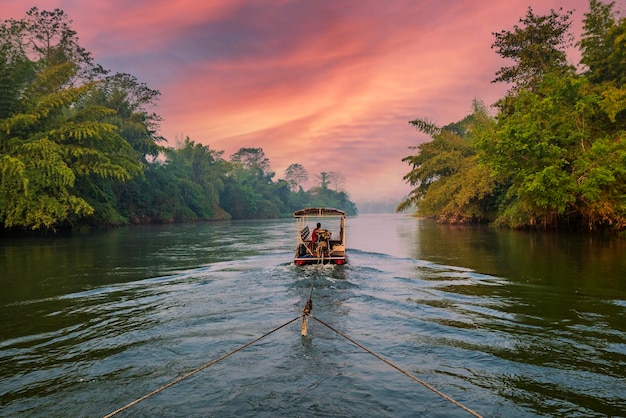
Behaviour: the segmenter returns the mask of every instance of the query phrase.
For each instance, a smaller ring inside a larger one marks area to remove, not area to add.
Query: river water
[[[623,239],[576,234],[529,233],[478,227],[443,226],[405,215],[391,214],[349,217],[347,227],[348,266],[295,266],[291,263],[296,230],[292,219],[130,227],[59,237],[0,240],[0,417],[103,417],[193,371],[204,369],[115,415],[121,417],[301,417],[415,417],[471,416],[462,406],[485,417],[569,416],[574,417],[626,416],[626,244]],[[300,335],[300,315],[310,294],[314,305],[306,338]],[[376,354],[443,394],[445,398],[371,354]],[[274,332],[241,350],[235,350],[277,328]]]

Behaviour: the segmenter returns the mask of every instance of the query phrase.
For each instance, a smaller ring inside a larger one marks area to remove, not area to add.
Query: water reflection
[[[626,273],[622,240],[573,234],[536,234],[477,227],[452,227],[397,214],[348,218],[349,265],[297,267],[292,264],[294,230],[291,220],[154,226],[94,232],[72,237],[2,241],[0,245],[0,317],[0,379],[3,415],[101,416],[299,315],[309,295],[313,294],[314,315],[486,416],[621,415],[626,400],[620,386],[626,376]],[[309,336],[302,338],[298,324],[276,333],[259,344],[136,407],[132,416],[300,415],[327,416],[451,416],[461,411],[411,383],[315,321],[309,321]]]
[[[602,296],[608,296],[616,290],[624,289],[618,278],[621,273],[626,273],[626,258],[620,256],[626,252],[626,241],[618,238],[569,233],[544,233],[500,230],[488,227],[476,227],[435,225],[429,220],[415,220],[419,234],[419,244],[412,255],[417,259],[431,260],[438,263],[467,267],[482,273],[540,285],[556,286],[563,289]]]

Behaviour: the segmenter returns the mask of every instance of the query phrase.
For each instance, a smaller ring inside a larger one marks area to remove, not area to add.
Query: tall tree
[[[417,119],[410,122],[417,129],[432,136],[433,140],[415,148],[419,153],[402,159],[413,167],[404,178],[410,185],[415,186],[406,199],[398,205],[397,211],[403,211],[411,207],[417,208],[419,214],[425,216],[434,216],[441,222],[461,223],[492,220],[494,215],[492,201],[496,183],[490,169],[479,161],[473,142],[473,132],[479,123],[490,125],[494,122],[489,118],[483,103],[474,102],[474,114],[467,117],[461,122],[441,128],[423,119]]]
[[[275,173],[271,172],[270,163],[262,148],[248,148],[244,147],[231,155],[231,162],[241,165],[245,169],[256,173],[260,177],[266,178],[267,180],[271,180],[274,176]]]
[[[502,57],[513,61],[513,65],[503,67],[496,72],[496,77],[492,82],[502,82],[511,83],[514,89],[532,88],[536,87],[546,73],[568,68],[566,50],[573,41],[573,37],[569,31],[571,23],[570,19],[572,11],[565,12],[552,10],[549,15],[541,16],[536,15],[529,6],[526,16],[519,20],[521,26],[515,25],[513,31],[502,30],[498,33],[493,33],[495,40],[491,47]]]
[[[8,98],[11,105],[0,120],[0,142],[2,149],[0,160],[0,222],[6,228],[54,229],[72,223],[75,219],[94,213],[94,208],[75,188],[78,181],[92,177],[124,181],[141,173],[141,165],[132,157],[132,148],[119,134],[115,126],[105,121],[115,112],[111,109],[91,103],[89,98],[94,94],[100,68],[92,64],[91,55],[78,46],[76,35],[69,27],[70,22],[62,11],[40,12],[34,7],[25,19],[4,21],[1,26],[0,54],[4,62],[24,67],[28,70],[25,77],[9,77],[4,79],[15,82],[3,97]],[[9,68],[8,75],[16,75],[16,68]]]
[[[300,188],[302,188],[302,184],[308,180],[308,173],[306,169],[302,165],[298,163],[294,163],[289,165],[285,171],[284,176],[285,181],[287,182],[291,190],[295,192]]]
[[[337,191],[343,188],[346,181],[346,177],[342,173],[333,171],[323,172],[316,176],[319,183],[319,187],[322,189],[331,189]]]
[[[74,88],[57,89],[54,84],[64,83],[73,72],[71,63],[47,68],[38,75],[35,84],[42,87],[35,89],[44,92],[38,95],[30,94],[27,100],[19,101],[22,111],[0,121],[0,142],[7,144],[0,162],[2,174],[0,181],[2,190],[0,216],[5,227],[44,228],[54,229],[68,222],[75,216],[91,215],[94,208],[73,189],[78,178],[93,176],[125,181],[141,172],[141,165],[132,158],[132,147],[118,135],[115,126],[99,121],[112,111],[105,108],[76,106],[91,89],[90,85]]]
[[[178,145],[178,149],[168,152],[168,164],[176,164],[185,170],[190,180],[201,187],[204,198],[208,202],[203,206],[215,210],[219,203],[219,193],[224,189],[223,176],[225,175],[227,167],[226,162],[222,159],[223,151],[216,151],[207,146],[196,143],[187,137],[183,143]]]
[[[155,113],[148,111],[148,107],[154,107],[160,95],[160,91],[151,89],[144,83],[139,82],[136,77],[129,74],[118,73],[104,77],[96,86],[97,88],[90,97],[93,104],[107,107],[116,111],[106,121],[117,126],[120,134],[133,148],[136,152],[136,158],[144,163],[147,157],[156,158],[162,150],[159,144],[166,141],[159,133],[161,117]]]
[[[615,2],[605,4],[597,0],[590,0],[590,10],[585,14],[582,37],[578,44],[582,54],[581,61],[587,68],[585,75],[595,83],[610,82],[615,83],[616,87],[622,87],[626,81],[626,18],[619,19],[614,11]]]
[[[292,193],[286,180],[274,182],[268,159],[261,148],[243,148],[233,155],[230,162],[222,159],[223,151],[215,151],[187,139],[176,148],[163,147],[158,132],[159,116],[147,110],[154,106],[159,94],[128,74],[110,74],[92,61],[91,54],[81,48],[70,21],[62,11],[42,12],[33,7],[24,19],[0,21],[0,228],[56,230],[78,224],[111,225],[132,222],[172,222],[199,219],[260,218],[277,217],[309,204],[353,206],[345,194],[333,194],[329,189],[324,197],[304,190]],[[299,179],[307,172],[300,169]]]
[[[13,34],[13,42],[17,43],[29,59],[33,60],[44,66],[48,66],[71,61],[76,67],[76,72],[60,87],[75,86],[93,80],[107,72],[99,65],[95,64],[91,53],[79,45],[77,34],[72,28],[72,22],[62,9],[56,9],[52,11],[40,10],[35,6],[26,13],[26,17],[19,21],[11,19],[7,21]]]
[[[326,179],[327,181],[335,191],[340,191],[344,186],[346,182],[346,178],[344,174],[341,173],[336,171],[333,171],[326,173]]]

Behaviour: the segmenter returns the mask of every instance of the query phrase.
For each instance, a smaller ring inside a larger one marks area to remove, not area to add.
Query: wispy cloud
[[[156,112],[163,116],[162,133],[173,145],[177,137],[185,136],[230,155],[241,147],[263,147],[279,179],[289,163],[302,163],[313,177],[322,171],[339,171],[345,175],[347,192],[356,200],[398,197],[410,190],[401,178],[410,168],[400,160],[412,152],[409,147],[429,139],[411,128],[408,121],[417,117],[428,118],[441,125],[460,120],[471,111],[472,99],[479,98],[490,104],[502,94],[506,87],[490,83],[496,70],[504,64],[490,47],[494,32],[512,28],[531,5],[536,13],[546,13],[552,8],[577,9],[573,19],[580,20],[587,9],[587,0],[523,0],[489,1],[438,0],[381,2],[377,0],[331,0],[301,1],[291,0],[151,1],[91,0],[46,1],[46,9],[60,8],[70,16],[83,46],[94,54],[95,60],[113,71],[129,73],[163,94]],[[7,0],[0,5],[0,17],[20,19],[32,4],[25,0]]]

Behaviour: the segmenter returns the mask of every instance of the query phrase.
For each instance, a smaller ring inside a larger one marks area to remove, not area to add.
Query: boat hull
[[[325,264],[329,264],[342,265],[347,263],[347,257],[325,257],[321,258],[315,257],[298,257],[296,256],[294,260],[294,264],[302,266],[302,265]]]

